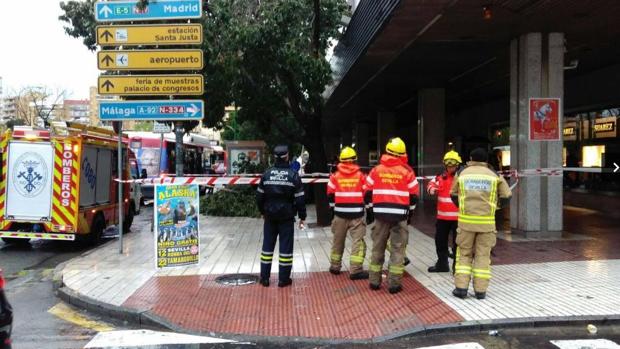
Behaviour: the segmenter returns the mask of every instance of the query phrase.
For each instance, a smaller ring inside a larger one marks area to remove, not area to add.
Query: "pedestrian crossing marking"
[[[101,322],[90,319],[74,310],[70,307],[64,303],[59,303],[54,306],[48,310],[48,313],[54,315],[63,320],[77,325],[81,327],[91,329],[100,332],[111,331],[115,328],[103,322]]]
[[[581,349],[585,348],[590,349],[620,349],[620,345],[610,340],[604,339],[586,339],[582,340],[555,340],[549,341],[554,345],[561,349]]]
[[[83,348],[134,347],[140,347],[162,345],[191,344],[203,344],[232,343],[236,341],[211,337],[190,335],[170,332],[163,332],[147,330],[119,330],[121,331],[100,332]]]

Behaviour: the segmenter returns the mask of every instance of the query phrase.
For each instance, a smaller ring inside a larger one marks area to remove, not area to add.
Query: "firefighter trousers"
[[[276,242],[279,237],[279,253],[278,257],[279,263],[279,281],[288,281],[290,278],[293,260],[294,224],[294,220],[281,220],[283,221],[264,219],[264,228],[263,243],[261,257],[261,271],[260,275],[261,279],[269,279],[270,275]]]
[[[366,251],[366,245],[364,239],[366,232],[366,225],[363,217],[351,219],[347,219],[336,216],[334,216],[331,227],[333,237],[330,261],[331,264],[330,269],[340,271],[347,232],[350,232],[352,243],[350,259],[350,273],[355,274],[363,271],[363,263]]]
[[[468,290],[470,281],[473,275],[474,292],[486,292],[491,278],[491,271],[490,266],[491,262],[490,257],[491,249],[496,245],[496,232],[478,232],[466,231],[459,228],[457,234],[456,242],[458,247],[457,248],[455,270],[455,287]]]
[[[369,269],[369,280],[371,284],[377,285],[381,284],[381,273],[385,258],[385,251],[388,239],[390,240],[390,259],[388,267],[388,282],[389,286],[400,286],[404,270],[404,265],[405,249],[407,245],[409,234],[407,220],[396,222],[388,222],[380,220],[376,220],[372,230],[371,236],[373,243],[371,259]]]
[[[453,252],[456,248],[455,245],[456,245],[455,241],[457,232],[457,226],[458,222],[454,221],[438,219],[436,223],[436,228],[435,243],[436,251],[438,258],[437,263],[438,265],[448,267],[449,265],[448,261],[449,255],[449,238],[451,231],[453,235],[452,244]]]

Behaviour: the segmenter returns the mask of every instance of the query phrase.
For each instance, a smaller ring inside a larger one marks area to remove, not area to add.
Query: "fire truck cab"
[[[107,228],[118,224],[118,186],[114,180],[118,178],[117,161],[117,136],[111,130],[67,122],[63,127],[56,125],[49,129],[35,129],[27,127],[16,127],[14,131],[8,130],[0,137],[0,236],[7,243],[27,242],[31,239],[64,240],[82,240],[95,244],[99,242],[103,233]],[[124,213],[123,228],[128,232],[137,208],[131,197],[129,184],[123,184]],[[123,150],[123,179],[130,178],[128,146],[125,138]]]

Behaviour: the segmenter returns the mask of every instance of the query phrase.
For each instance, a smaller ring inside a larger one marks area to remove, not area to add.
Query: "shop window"
[[[602,167],[602,163],[603,155],[605,152],[605,145],[595,145],[593,146],[583,146],[582,151],[583,167]]]

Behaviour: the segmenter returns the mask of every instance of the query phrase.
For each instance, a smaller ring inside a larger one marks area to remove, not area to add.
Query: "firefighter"
[[[412,169],[404,165],[402,159],[406,154],[406,146],[399,137],[390,139],[385,148],[387,154],[382,155],[379,165],[372,169],[366,180],[366,190],[365,197],[366,203],[370,206],[367,220],[369,224],[376,218],[371,235],[373,242],[372,253],[369,270],[370,288],[374,290],[381,289],[381,273],[384,261],[387,242],[390,238],[390,259],[388,269],[388,291],[393,294],[400,292],[402,288],[401,282],[404,271],[404,262],[405,250],[408,240],[408,220],[417,203],[419,192],[418,182]]]
[[[292,284],[292,279],[290,278],[293,260],[293,238],[295,213],[300,218],[299,227],[303,229],[306,212],[303,187],[300,178],[296,172],[291,169],[288,163],[288,147],[284,145],[278,145],[274,149],[276,160],[275,165],[267,170],[261,177],[256,196],[258,208],[264,218],[264,233],[261,257],[261,265],[260,282],[262,286],[269,287],[270,274],[276,241],[279,235],[279,280],[278,287],[285,287]]]
[[[330,259],[331,265],[328,271],[335,275],[340,275],[342,259],[347,232],[351,232],[352,246],[350,258],[350,280],[368,279],[368,273],[362,269],[366,251],[366,245],[364,239],[366,232],[366,225],[364,219],[364,206],[363,188],[365,181],[365,176],[355,162],[358,158],[355,150],[350,147],[344,147],[340,154],[336,172],[330,176],[327,188],[329,203],[334,215],[331,227],[333,235],[333,240]]]
[[[498,205],[498,199],[507,200],[511,197],[511,191],[505,179],[494,172],[487,163],[487,151],[481,148],[475,148],[470,155],[470,161],[464,169],[454,179],[450,193],[452,200],[458,208],[457,248],[455,270],[455,288],[452,294],[459,298],[466,298],[471,277],[473,276],[473,283],[476,299],[485,299],[491,275],[490,264],[490,252],[496,242],[495,211]]]
[[[428,268],[428,272],[450,272],[448,257],[449,259],[449,252],[448,248],[450,232],[455,238],[456,234],[458,215],[458,209],[452,201],[450,197],[450,191],[452,187],[452,183],[458,167],[462,162],[461,158],[456,151],[449,151],[443,156],[443,162],[446,170],[428,183],[427,190],[430,195],[437,195],[437,214],[435,244],[438,259],[435,265]],[[453,245],[453,251],[455,250]]]

